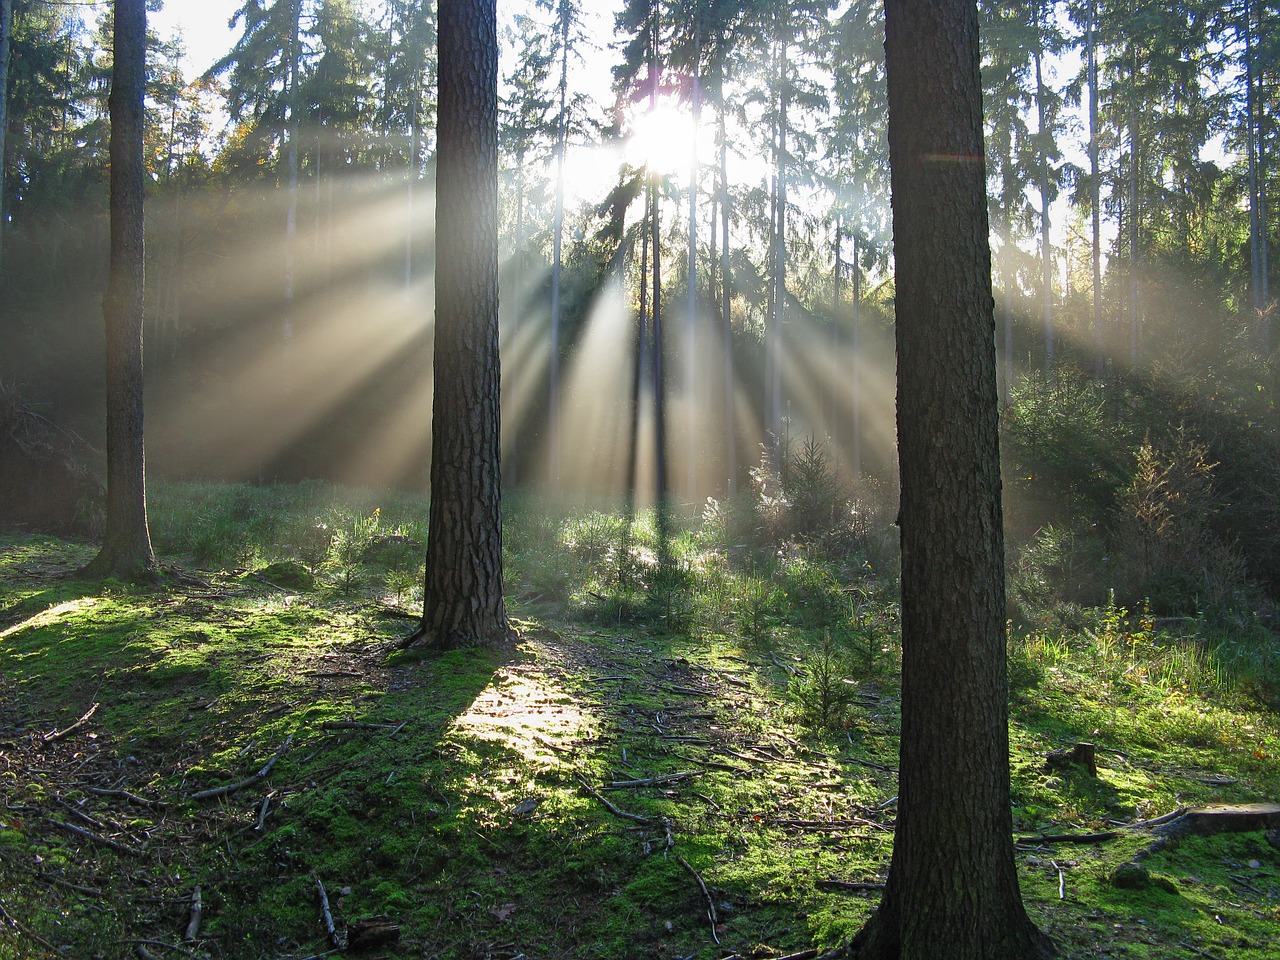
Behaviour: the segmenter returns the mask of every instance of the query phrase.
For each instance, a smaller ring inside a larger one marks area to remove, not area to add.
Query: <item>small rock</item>
[[[1122,889],[1142,889],[1147,887],[1151,882],[1149,871],[1141,865],[1133,862],[1128,862],[1118,866],[1109,877],[1109,882],[1115,887]]]
[[[1255,859],[1248,861],[1247,865],[1251,869],[1256,870],[1261,868],[1261,862]]]

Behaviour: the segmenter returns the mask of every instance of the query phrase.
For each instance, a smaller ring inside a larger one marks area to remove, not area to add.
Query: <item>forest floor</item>
[[[329,955],[550,960],[554,958],[818,958],[847,940],[874,908],[890,857],[896,790],[898,692],[892,670],[844,684],[848,711],[821,731],[798,722],[792,686],[813,664],[812,651],[782,638],[760,643],[709,630],[664,632],[650,625],[573,617],[534,602],[512,604],[522,640],[510,650],[426,654],[396,649],[412,622],[385,599],[277,585],[261,573],[166,566],[159,586],[77,580],[91,547],[50,537],[3,536],[0,549],[0,958],[77,957],[305,958]],[[1280,938],[1280,848],[1262,831],[1190,837],[1146,857],[1137,887],[1116,886],[1113,872],[1152,843],[1151,831],[1125,826],[1197,804],[1280,800],[1277,717],[1252,703],[1213,704],[1192,691],[1106,681],[1062,653],[1044,650],[1014,673],[1012,741],[1017,857],[1027,908],[1068,957],[1274,959]],[[1046,768],[1046,753],[1084,739],[1097,744],[1098,771]],[[1095,842],[1062,842],[1066,835],[1108,834]]]

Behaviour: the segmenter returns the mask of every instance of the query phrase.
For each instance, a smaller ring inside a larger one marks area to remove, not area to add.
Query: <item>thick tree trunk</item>
[[[495,0],[442,0],[439,11],[439,85],[436,226],[436,313],[431,488],[423,621],[408,641],[440,647],[501,644],[513,638],[504,606],[501,554],[500,390],[497,260],[497,53]]]
[[[887,0],[886,43],[895,263],[902,562],[902,723],[898,813],[891,867],[881,906],[852,944],[852,954],[865,960],[1016,960],[1052,956],[1052,945],[1028,920],[1021,902],[1013,854],[1007,730],[1003,560],[993,316],[980,83],[977,8],[970,0]]]
[[[145,0],[116,0],[113,43],[114,64],[109,102],[110,128],[110,268],[103,308],[106,333],[106,376],[107,516],[103,548],[85,570],[90,576],[132,579],[147,575],[155,566],[147,522],[145,487],[143,390],[144,225],[144,180],[143,155],[146,11]]]

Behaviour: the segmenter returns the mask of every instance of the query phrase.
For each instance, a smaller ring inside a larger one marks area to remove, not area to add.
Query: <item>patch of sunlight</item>
[[[581,710],[575,698],[564,689],[546,684],[545,678],[500,671],[489,686],[480,693],[465,712],[455,719],[452,725],[453,732],[503,746],[528,759],[552,765],[568,762],[568,757],[578,749],[573,741],[594,737],[593,719]]]
[[[32,629],[52,624],[64,615],[90,609],[100,603],[100,598],[94,597],[85,597],[67,601],[48,608],[0,632],[0,641],[28,629]]]

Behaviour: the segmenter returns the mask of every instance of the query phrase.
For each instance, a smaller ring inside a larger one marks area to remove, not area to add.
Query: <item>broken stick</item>
[[[202,900],[201,887],[196,884],[191,898],[190,917],[183,936],[184,942],[191,942],[197,940],[202,916]]]
[[[642,824],[649,824],[652,819],[640,815],[627,812],[620,809],[589,784],[585,777],[579,774],[577,778],[585,791],[600,802],[610,813],[619,818]]]
[[[717,931],[718,919],[714,899],[711,894],[701,875],[682,857],[676,857],[677,862],[693,876],[708,905],[708,913],[711,924],[711,931],[714,942],[719,946],[720,942]]]
[[[52,732],[43,736],[42,741],[42,746],[50,744],[60,740],[71,734],[85,724],[94,715],[100,704],[96,701],[76,722],[63,730]]]
[[[322,880],[317,876],[316,883],[321,910],[321,914],[327,937],[333,947],[340,948],[341,944],[332,916],[328,897]]]
[[[191,795],[192,800],[202,800],[229,795],[266,778],[277,761],[292,745],[293,738],[291,734],[280,746],[264,767],[249,777],[236,783],[214,788],[199,791]]]

